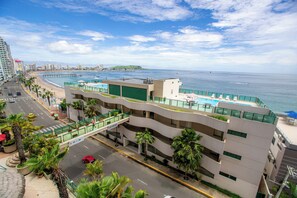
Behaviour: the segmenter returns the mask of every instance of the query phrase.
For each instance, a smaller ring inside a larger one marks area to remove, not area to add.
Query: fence
[[[94,131],[99,129],[112,123],[114,123],[123,119],[129,117],[129,114],[121,113],[122,114],[115,115],[111,117],[103,118],[101,117],[102,120],[97,121],[93,124],[77,125],[75,125],[79,127],[73,128],[69,131],[63,133],[55,134],[59,136],[54,139],[56,139],[61,143],[83,135]],[[75,124],[79,123],[77,122],[78,123],[73,123]]]
[[[259,98],[255,97],[242,95],[230,94],[226,93],[214,92],[198,90],[193,90],[180,88],[179,92],[182,93],[193,93],[197,95],[206,96],[211,97],[218,98],[222,97],[224,99],[237,100],[235,99],[242,101],[250,102],[254,102],[255,103],[261,107],[265,108],[267,107]]]

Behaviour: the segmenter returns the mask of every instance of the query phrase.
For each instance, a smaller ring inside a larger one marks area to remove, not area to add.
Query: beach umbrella
[[[288,113],[288,117],[290,117],[296,119],[297,119],[297,112],[290,112],[292,113]]]

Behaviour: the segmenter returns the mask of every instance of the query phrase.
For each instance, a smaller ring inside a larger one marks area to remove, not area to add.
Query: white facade
[[[239,118],[230,116],[226,116],[229,120],[226,122],[210,117],[214,113],[205,112],[189,109],[185,110],[178,107],[171,109],[169,105],[145,101],[135,102],[123,97],[109,97],[98,92],[86,91],[79,89],[65,86],[66,100],[70,103],[80,99],[87,100],[92,98],[97,99],[98,106],[103,114],[113,109],[120,109],[121,111],[130,113],[130,121],[118,127],[117,131],[122,135],[118,141],[123,143],[124,146],[135,145],[135,133],[146,128],[151,131],[156,140],[148,149],[148,153],[160,160],[167,159],[170,166],[176,167],[172,161],[172,157],[173,151],[171,147],[172,138],[180,134],[183,129],[187,127],[193,128],[197,133],[202,135],[201,144],[205,147],[201,164],[202,170],[202,179],[226,189],[227,189],[245,198],[256,197],[257,192],[264,169],[269,149],[275,128],[275,124],[252,120],[243,118],[244,112],[255,113],[263,113],[263,115],[269,115],[271,111],[256,105],[252,106],[240,106],[240,104],[228,104],[228,107],[235,110],[241,109],[241,113]],[[157,86],[171,87],[173,81],[169,79],[168,81],[157,81]],[[77,111],[70,108],[70,118],[77,121]],[[171,89],[158,92],[156,94],[171,95]],[[119,81],[114,82],[107,81],[112,84],[120,84]],[[156,93],[156,87],[150,88]],[[134,86],[139,88],[139,85]]]
[[[287,165],[297,169],[297,126],[289,125],[287,121],[289,119],[285,117],[280,117],[271,144],[265,169],[265,173],[267,176],[267,180],[270,181],[270,180],[279,183],[283,181],[287,172]],[[297,183],[297,178],[290,177],[289,180]]]
[[[11,54],[9,45],[0,37],[0,81],[4,80],[10,77],[14,74],[14,67],[13,60]]]

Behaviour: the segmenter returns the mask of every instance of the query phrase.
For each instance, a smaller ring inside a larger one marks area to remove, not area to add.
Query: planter
[[[21,165],[17,165],[16,168],[18,173],[19,173],[25,176],[26,175],[27,175],[32,172],[29,168],[29,166],[25,166],[19,167]]]
[[[44,173],[45,178],[49,180],[51,180],[53,178],[52,174],[50,174]]]
[[[13,144],[8,146],[3,146],[4,152],[7,153],[11,153],[17,150],[16,143]]]

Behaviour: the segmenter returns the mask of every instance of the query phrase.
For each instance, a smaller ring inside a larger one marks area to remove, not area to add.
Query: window
[[[235,154],[225,151],[224,150],[223,154],[230,157],[240,160],[241,160],[242,157],[239,155]]]
[[[247,137],[247,133],[240,132],[232,130],[228,130],[227,134],[228,134],[240,137],[245,138]]]
[[[275,143],[275,137],[273,137],[272,142],[273,146]]]
[[[220,171],[219,174],[223,176],[233,180],[236,181],[237,178],[233,176],[226,173]]]

